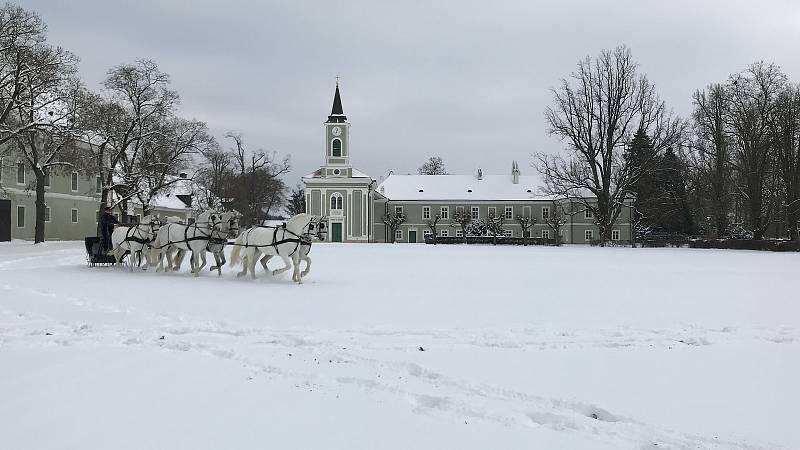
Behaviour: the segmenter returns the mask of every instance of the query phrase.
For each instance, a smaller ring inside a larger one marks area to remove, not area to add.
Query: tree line
[[[535,153],[533,165],[544,177],[544,192],[578,204],[592,212],[603,241],[610,240],[611,230],[623,211],[629,208],[636,235],[641,238],[656,233],[759,239],[767,237],[800,238],[800,85],[794,83],[773,63],[757,62],[719,82],[712,83],[692,94],[693,113],[688,120],[675,115],[658,95],[654,86],[639,69],[628,47],[622,46],[579,61],[576,71],[552,90],[553,103],[545,112],[549,132],[567,145],[563,154]]]
[[[0,10],[0,157],[12,155],[23,160],[35,176],[29,187],[35,194],[35,243],[45,240],[45,186],[50,175],[75,170],[97,175],[101,211],[104,206],[119,207],[124,222],[133,201],[148,215],[157,197],[170,193],[185,172],[196,182],[195,207],[224,207],[240,211],[246,224],[258,223],[284,204],[286,187],[280,177],[290,169],[289,157],[246,146],[242,134],[226,133],[227,147],[220,145],[203,121],[180,117],[177,112],[181,97],[170,85],[170,78],[153,60],[141,59],[111,67],[98,92],[88,89],[78,75],[78,56],[47,40],[46,25],[38,14],[7,2]]]

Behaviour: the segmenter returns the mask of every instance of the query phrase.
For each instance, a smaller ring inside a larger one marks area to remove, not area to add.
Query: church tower
[[[372,196],[375,180],[352,167],[350,157],[350,125],[344,113],[338,80],[337,81],[331,112],[324,124],[325,136],[325,153],[322,166],[314,172],[302,178],[305,188],[306,212],[320,218],[326,222],[328,231],[327,240],[333,242],[369,242],[372,237]]]
[[[326,140],[325,151],[325,160],[324,175],[327,177],[347,177],[351,176],[350,152],[350,136],[349,138],[350,125],[343,111],[341,97],[338,80],[337,80],[332,109],[327,121],[324,123]]]

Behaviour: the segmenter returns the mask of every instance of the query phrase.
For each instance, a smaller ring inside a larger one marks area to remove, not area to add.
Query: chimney
[[[482,180],[483,175],[482,174],[482,169],[479,168],[477,174],[477,178],[478,180]]]
[[[520,173],[517,162],[516,161],[512,161],[512,183],[515,184],[519,184],[519,177]]]

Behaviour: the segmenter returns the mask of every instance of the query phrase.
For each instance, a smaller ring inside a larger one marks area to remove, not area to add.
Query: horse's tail
[[[244,233],[238,237],[235,241],[234,249],[232,250],[230,263],[231,267],[236,267],[241,261],[241,254],[240,256],[242,246],[244,243]]]

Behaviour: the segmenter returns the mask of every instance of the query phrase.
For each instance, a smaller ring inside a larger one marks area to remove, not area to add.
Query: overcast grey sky
[[[79,55],[86,85],[96,89],[110,67],[139,58],[153,58],[172,78],[172,84],[182,97],[181,115],[205,120],[221,141],[226,130],[242,131],[249,145],[292,155],[293,172],[286,180],[291,185],[320,165],[324,154],[323,123],[330,111],[336,74],[340,75],[344,110],[352,124],[352,164],[376,178],[392,169],[400,173],[413,172],[430,155],[442,155],[450,173],[470,172],[481,166],[485,173],[509,173],[512,158],[518,160],[525,174],[533,151],[559,151],[562,143],[547,135],[543,112],[551,98],[549,89],[571,73],[579,59],[625,42],[668,104],[684,117],[691,111],[691,92],[761,59],[779,64],[793,81],[800,81],[800,1],[785,0],[658,0],[601,1],[597,0],[527,1],[288,1],[282,2],[141,0],[137,1],[91,0],[56,1],[24,0],[21,5],[40,13],[49,26],[49,39]]]

